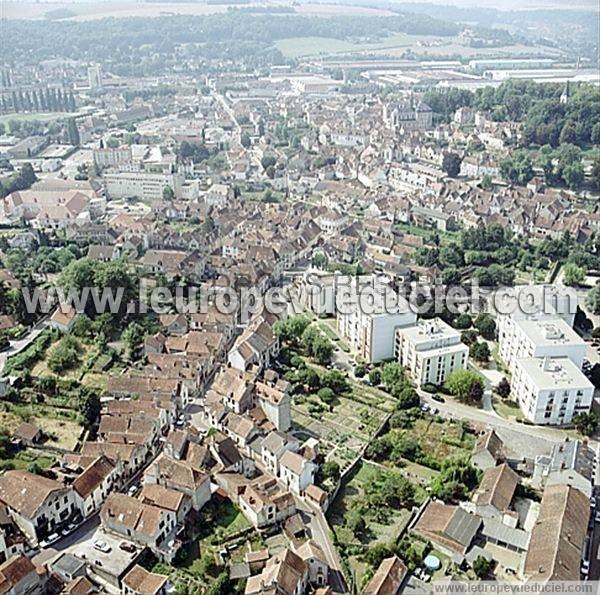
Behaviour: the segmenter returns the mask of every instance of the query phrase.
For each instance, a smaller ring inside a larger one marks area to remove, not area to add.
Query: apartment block
[[[530,357],[518,359],[515,366],[511,386],[512,395],[517,401],[527,419],[535,424],[558,425],[570,424],[575,415],[589,411],[593,400],[594,386],[581,371],[579,365],[567,356],[561,357]]]
[[[441,385],[453,371],[466,368],[468,360],[468,347],[461,342],[460,333],[440,319],[436,318],[432,320],[422,320],[413,326],[396,329],[394,356],[401,365],[406,368],[411,378],[420,386],[427,383]]]

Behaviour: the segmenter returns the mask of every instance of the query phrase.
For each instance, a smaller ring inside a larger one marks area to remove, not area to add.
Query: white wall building
[[[411,308],[409,303],[389,286],[380,282],[375,276],[368,277],[352,278],[347,285],[338,284],[336,296],[337,329],[341,337],[349,343],[350,348],[366,361],[370,363],[392,358],[394,354],[395,334],[397,328],[410,326],[416,323],[417,315]]]
[[[156,173],[144,171],[123,171],[121,172],[106,172],[103,176],[106,186],[107,193],[111,198],[116,199],[131,197],[136,197],[146,200],[162,200],[164,188],[169,186],[173,191],[176,198],[181,198],[184,181],[184,176],[179,173]]]
[[[409,375],[419,386],[429,383],[437,385],[441,385],[452,371],[466,368],[468,359],[468,347],[461,342],[460,333],[441,319],[437,318],[432,320],[422,320],[413,326],[397,329],[395,341],[395,356],[399,363],[408,370]]]
[[[515,369],[516,361],[521,358],[542,357],[568,357],[581,369],[586,353],[587,345],[580,336],[561,318],[549,319],[516,319],[512,318],[505,321],[499,332],[499,354],[511,371]]]
[[[515,366],[511,386],[511,393],[520,406],[526,418],[535,424],[563,425],[571,423],[573,416],[590,411],[593,399],[594,386],[580,370],[579,364],[575,363],[568,356],[562,357],[529,357],[518,359]]]

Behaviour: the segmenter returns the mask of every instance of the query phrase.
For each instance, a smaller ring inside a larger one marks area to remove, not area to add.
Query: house
[[[136,564],[122,579],[122,595],[163,595],[167,593],[168,581],[166,576],[151,572]]]
[[[517,474],[505,463],[495,467],[486,469],[479,487],[475,493],[474,497],[475,511],[477,515],[483,518],[493,518],[512,526],[516,526],[517,517],[510,513],[511,504],[519,481]]]
[[[102,455],[98,457],[87,467],[83,471],[72,484],[75,492],[76,500],[79,509],[83,517],[87,517],[100,508],[106,498],[111,490],[119,486],[123,473],[123,466],[120,461],[114,462],[109,459],[106,456]]]
[[[493,429],[491,429],[478,437],[471,456],[471,461],[474,466],[484,471],[489,468],[495,467],[503,458],[503,454],[504,444]]]
[[[185,461],[178,461],[167,456],[163,453],[149,466],[144,475],[144,483],[155,484],[178,491],[189,497],[194,510],[199,511],[211,499],[210,476],[194,468]]]
[[[169,510],[141,502],[137,499],[117,492],[112,492],[106,500],[100,512],[101,523],[104,530],[135,543],[143,547],[148,547],[160,560],[171,561],[175,555],[180,544],[175,538],[177,524],[175,513]]]
[[[47,575],[42,569],[38,569],[27,556],[22,555],[15,556],[0,565],[0,592],[7,595],[35,595],[44,593],[47,580]]]
[[[279,353],[279,338],[274,334],[271,326],[262,316],[258,316],[249,323],[247,328],[236,340],[228,355],[228,364],[237,369],[242,371],[247,370],[253,365],[257,366],[260,371],[269,367],[271,362]]]
[[[141,502],[162,508],[175,514],[178,526],[183,526],[186,518],[191,509],[191,498],[180,492],[163,486],[158,484],[143,484],[141,492],[138,497]]]
[[[383,560],[380,564],[372,578],[369,581],[362,592],[362,595],[396,595],[401,593],[403,583],[408,573],[408,569],[402,561],[396,556],[392,556]]]
[[[50,563],[50,568],[53,573],[59,576],[64,583],[69,583],[79,577],[82,577],[86,575],[86,563],[72,554],[64,552]]]
[[[461,559],[471,546],[482,523],[481,518],[468,512],[457,506],[445,504],[439,501],[429,501],[411,530],[429,540],[443,553],[451,557],[456,556]]]
[[[92,582],[86,577],[79,577],[68,583],[64,588],[62,592],[66,595],[95,595],[99,593],[99,592]]]
[[[317,468],[315,464],[296,452],[286,450],[279,460],[279,477],[286,486],[297,494],[302,494],[308,486],[314,483],[314,478]]]
[[[310,539],[301,544],[296,550],[296,554],[304,561],[308,568],[308,582],[314,587],[320,587],[327,584],[329,566],[325,555],[321,547],[314,540]]]
[[[72,521],[73,517],[78,511],[74,489],[54,480],[22,470],[8,470],[0,478],[0,500],[6,504],[9,514],[19,528],[31,542],[37,543]]]
[[[279,474],[279,460],[287,450],[295,452],[299,450],[299,441],[291,435],[276,431],[273,431],[268,434],[261,443],[261,459],[268,472],[276,476]]]
[[[540,455],[535,460],[532,485],[537,488],[560,484],[565,484],[576,488],[587,496],[591,498],[594,482],[594,472],[596,463],[594,450],[584,441],[576,440],[570,440],[554,445],[550,456]]]
[[[291,427],[291,408],[292,400],[288,390],[287,386],[282,390],[276,386],[263,382],[257,382],[255,385],[255,398],[259,407],[263,410],[267,418],[275,427],[278,431],[287,432]]]
[[[21,445],[30,447],[40,443],[43,438],[43,431],[33,424],[25,422],[18,427],[13,434],[13,440],[17,441]]]
[[[69,333],[73,327],[78,314],[77,310],[71,305],[68,310],[61,305],[55,310],[50,319],[50,326],[65,333]]]
[[[251,523],[258,529],[263,529],[281,522],[296,513],[296,505],[292,493],[288,491],[282,491],[273,477],[265,476],[245,487],[239,497],[238,503],[242,512]]]
[[[285,595],[303,595],[307,587],[309,573],[306,563],[295,553],[288,548],[269,559],[265,567],[259,575],[248,578],[244,595],[258,595],[262,593],[281,593]]]
[[[523,571],[524,576],[529,580],[535,582],[560,581],[580,581],[580,569],[590,512],[589,498],[576,488],[566,485],[554,485],[545,488],[538,517],[532,533]]]

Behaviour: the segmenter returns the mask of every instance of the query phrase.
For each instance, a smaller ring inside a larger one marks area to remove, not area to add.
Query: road
[[[29,346],[46,327],[48,323],[48,318],[46,317],[39,322],[23,337],[21,339],[10,341],[10,347],[4,351],[0,353],[0,375],[1,377],[7,358],[17,354]]]
[[[552,428],[524,425],[506,420],[494,412],[475,408],[446,398],[446,403],[440,403],[432,399],[431,395],[423,391],[418,391],[423,402],[438,409],[441,416],[481,424],[494,429],[504,443],[506,448],[517,458],[527,457],[532,459],[541,454],[549,454],[553,445],[564,441],[566,436],[563,431]],[[590,441],[595,449],[594,441]]]
[[[344,594],[349,592],[342,571],[342,564],[337,551],[330,538],[330,530],[324,514],[319,508],[301,500],[295,497],[297,508],[303,511],[309,518],[309,525],[312,539],[322,548],[326,556],[330,568],[329,575],[329,584],[335,593],[339,593]]]

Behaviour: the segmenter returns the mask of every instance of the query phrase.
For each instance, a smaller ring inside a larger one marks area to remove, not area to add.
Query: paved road
[[[47,318],[46,318],[36,324],[25,336],[20,339],[16,340],[10,342],[10,347],[4,351],[0,353],[0,375],[1,375],[8,357],[15,355],[30,345],[44,329],[47,325]]]

